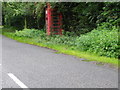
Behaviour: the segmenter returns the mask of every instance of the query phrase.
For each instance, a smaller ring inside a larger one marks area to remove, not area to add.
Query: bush
[[[82,36],[76,39],[76,46],[77,46],[76,48],[80,50],[87,51],[91,52],[96,53],[102,56],[115,57],[117,58],[118,56],[119,51],[118,47],[117,43],[118,45],[118,29],[114,27],[113,28],[112,30],[106,29],[99,30],[97,29],[98,30],[93,30],[92,32],[85,34],[87,35],[82,35]]]
[[[43,30],[29,29],[24,29],[21,31],[16,30],[15,35],[17,36],[24,37],[33,38],[38,37],[42,36],[40,37],[44,36],[45,36],[45,32],[43,32]]]
[[[69,49],[83,51],[85,51],[98,54],[102,56],[113,57],[117,58],[119,53],[118,44],[118,28],[114,27],[110,28],[111,29],[107,28],[104,28],[101,26],[97,28],[86,34],[84,34],[80,36],[76,36],[72,33],[68,32],[64,35],[61,36],[57,35],[50,36],[46,36],[44,31],[42,30],[29,29],[25,29],[21,31],[16,31],[15,35],[18,36],[22,37],[35,38],[35,41],[39,43],[43,43],[49,45],[49,44],[52,45],[58,44],[59,45],[64,45],[69,47]]]

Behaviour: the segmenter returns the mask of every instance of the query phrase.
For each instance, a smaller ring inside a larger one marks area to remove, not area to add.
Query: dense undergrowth
[[[34,38],[36,42],[41,43],[45,42],[47,44],[52,44],[65,45],[69,47],[70,49],[75,50],[86,51],[88,52],[97,54],[101,56],[104,56],[117,58],[119,53],[118,44],[117,46],[118,42],[118,28],[114,27],[110,28],[112,29],[104,28],[97,28],[97,31],[96,29],[86,34],[84,34],[80,36],[69,35],[69,33],[64,34],[66,35],[61,36],[57,35],[51,36],[46,36],[45,32],[42,30],[29,29],[25,29],[21,31],[16,31],[14,35],[17,36],[21,37]]]

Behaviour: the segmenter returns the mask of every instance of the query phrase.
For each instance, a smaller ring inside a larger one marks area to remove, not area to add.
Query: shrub
[[[45,32],[43,32],[43,30],[29,29],[24,29],[21,31],[17,31],[16,29],[15,35],[17,36],[24,37],[33,38],[41,36],[41,37],[44,36],[45,36]]]
[[[101,26],[100,26],[96,29],[95,29],[90,32],[86,34],[84,34],[80,36],[75,36],[75,34],[68,32],[64,35],[61,36],[57,35],[50,36],[46,36],[44,31],[42,30],[29,29],[25,29],[21,31],[16,31],[15,35],[18,36],[22,37],[35,38],[35,41],[39,43],[43,43],[49,45],[49,44],[51,45],[55,44],[64,45],[69,47],[69,49],[83,51],[85,51],[98,54],[101,56],[113,57],[117,58],[119,53],[118,40],[118,28],[114,27],[114,26],[111,28],[104,28]]]
[[[100,30],[96,29],[98,30],[93,30],[92,32],[85,34],[87,35],[82,35],[82,36],[76,39],[76,46],[77,46],[76,48],[80,50],[87,51],[91,52],[96,53],[102,56],[114,57],[118,57],[119,50],[118,47],[118,29],[114,27],[113,28],[112,30],[107,29],[103,30],[105,29]]]

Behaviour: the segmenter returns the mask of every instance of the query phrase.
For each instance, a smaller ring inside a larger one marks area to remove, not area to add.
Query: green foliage
[[[33,29],[24,29],[21,31],[16,30],[15,35],[16,36],[22,37],[35,38],[39,36],[40,37],[44,36],[45,34],[45,32],[39,30]]]
[[[5,26],[0,30],[2,30],[2,34],[7,33],[5,32],[10,33],[8,32],[12,33],[10,32],[14,33],[16,29],[15,27],[11,27]]]
[[[95,28],[97,27],[97,25],[102,23],[107,22],[111,24],[113,26],[120,26],[120,12],[119,14],[120,8],[120,3],[114,2],[87,2],[89,3],[83,2],[74,2],[76,3],[70,2],[62,2],[60,3],[51,3],[52,6],[56,8],[58,8],[58,12],[62,12],[63,16],[63,29],[66,31],[74,32],[78,35],[82,34],[89,32]],[[78,32],[80,33],[78,34],[77,32]]]
[[[87,33],[88,32],[95,28],[96,28],[97,24],[96,23],[97,17],[100,13],[102,10],[102,8],[104,3],[100,3],[94,2],[93,3],[87,2],[89,3],[83,2],[63,2],[61,3],[56,3],[56,7],[57,7],[59,12],[62,12],[63,16],[63,29],[65,29],[65,31],[76,32],[76,33],[79,32],[79,34]]]
[[[77,49],[81,49],[79,50],[83,49],[83,51],[88,51],[94,53],[96,53],[102,56],[112,57],[116,57],[117,58],[119,53],[118,44],[117,46],[118,42],[118,29],[114,27],[113,26],[113,30],[106,29],[102,29],[98,28],[97,30],[93,30],[92,32],[88,33],[85,35],[83,35],[77,39],[76,38],[76,43]]]
[[[24,30],[20,31],[16,31],[15,35],[17,36],[24,37],[34,38],[36,42],[40,43],[44,43],[48,45],[63,45],[69,47],[69,49],[73,50],[86,51],[88,52],[97,54],[101,56],[113,57],[117,58],[119,53],[119,49],[117,43],[118,45],[118,30],[120,29],[114,26],[111,28],[104,28],[101,26],[100,26],[96,29],[95,29],[88,33],[80,36],[76,36],[72,33],[68,32],[66,32],[66,34],[61,36],[57,35],[51,36],[46,36],[45,32],[39,30],[31,29]]]
[[[28,28],[43,28],[45,23],[44,20],[45,19],[40,20],[42,19],[40,18],[44,18],[44,9],[45,3],[41,2],[35,3],[37,2],[3,2],[2,8],[3,8],[2,10],[3,20],[2,20],[4,25],[17,27],[19,29],[23,29],[25,25]],[[41,22],[41,23],[38,22],[42,21]]]
[[[120,26],[120,12],[119,14],[120,10],[120,3],[114,2],[107,2],[105,3],[104,4],[103,11],[102,11],[98,17],[98,18],[97,22],[102,23],[103,22],[107,22],[111,23],[111,24],[116,26]]]
[[[107,22],[111,24],[113,26],[120,26],[120,12],[119,14],[120,8],[120,3],[114,2],[86,2],[50,2],[50,3],[52,7],[58,9],[58,12],[61,12],[63,16],[63,20],[62,21],[63,23],[62,28],[66,31],[73,32],[77,35],[83,34],[89,32],[95,28],[97,27],[97,25],[102,23]],[[3,20],[2,20],[4,25],[13,26],[20,28],[18,29],[23,29],[25,25],[28,29],[32,28],[41,29],[45,28],[45,16],[46,2],[3,2],[3,10],[2,12],[3,16]]]
[[[10,2],[6,3],[6,2],[1,3],[4,5],[2,5],[3,11],[2,9],[3,20],[3,24],[8,25],[6,26],[10,26],[21,27],[19,28],[23,27],[24,23],[23,25],[23,21],[24,17],[23,17],[25,14],[26,13],[24,9],[25,7],[25,3],[21,3],[17,2],[19,3]]]

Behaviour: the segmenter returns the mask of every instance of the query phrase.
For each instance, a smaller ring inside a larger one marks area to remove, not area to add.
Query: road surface
[[[0,90],[1,90],[2,86],[2,36],[0,34]]]
[[[53,50],[36,46],[22,43],[20,43],[14,40],[7,38],[3,36],[2,39],[2,87],[5,88],[118,88],[118,73],[115,69],[104,66],[99,66],[89,62],[86,62],[82,61],[82,59],[72,56],[63,54],[58,54]]]

